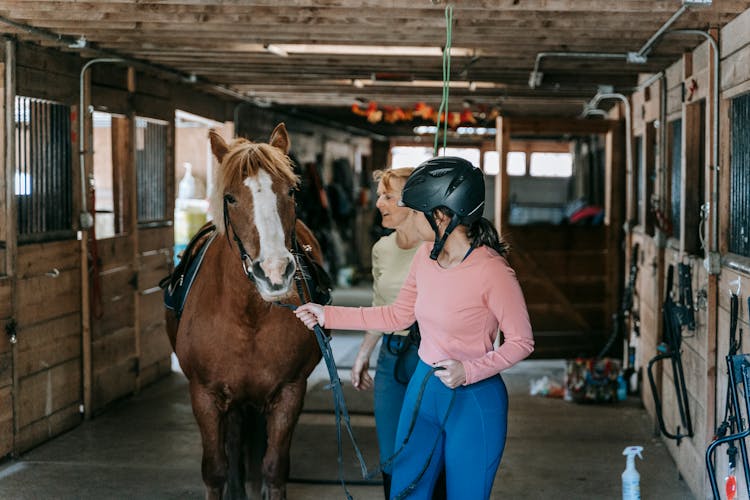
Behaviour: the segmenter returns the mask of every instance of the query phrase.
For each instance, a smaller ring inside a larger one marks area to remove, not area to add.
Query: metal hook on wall
[[[741,277],[738,277],[738,278],[734,280],[729,283],[730,287],[734,287],[736,284],[736,291],[732,290],[732,288],[730,288],[730,295],[733,294],[739,296],[741,295],[741,291],[742,283]]]

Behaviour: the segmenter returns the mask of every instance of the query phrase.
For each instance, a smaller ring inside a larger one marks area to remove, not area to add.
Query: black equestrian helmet
[[[468,161],[457,157],[436,157],[421,163],[408,178],[402,191],[402,204],[411,208],[426,213],[430,219],[433,210],[439,207],[446,207],[452,211],[460,218],[460,222],[468,225],[482,217],[485,200],[485,187],[483,173]]]

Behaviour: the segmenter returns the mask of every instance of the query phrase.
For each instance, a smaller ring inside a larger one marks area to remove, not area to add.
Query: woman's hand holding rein
[[[316,324],[325,327],[325,318],[323,306],[315,303],[307,303],[298,307],[295,311],[295,315],[311,330],[313,330]]]
[[[449,359],[434,363],[434,367],[436,368],[435,374],[443,383],[447,388],[454,389],[463,385],[466,381],[466,373],[463,365],[460,361]]]

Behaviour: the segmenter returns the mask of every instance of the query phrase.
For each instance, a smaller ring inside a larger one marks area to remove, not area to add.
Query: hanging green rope
[[[446,41],[443,53],[442,65],[443,75],[443,86],[441,103],[439,109],[434,144],[433,156],[437,156],[438,152],[438,139],[440,132],[441,120],[443,127],[443,150],[447,145],[447,122],[450,80],[451,44],[452,46],[452,29],[453,9],[452,5],[448,5],[445,10],[446,28]]]

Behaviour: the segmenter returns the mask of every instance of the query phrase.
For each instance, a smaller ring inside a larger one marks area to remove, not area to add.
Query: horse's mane
[[[256,175],[262,169],[269,173],[272,178],[282,180],[294,187],[298,185],[299,179],[294,173],[290,158],[276,147],[265,143],[255,143],[243,138],[238,138],[231,143],[222,163],[216,171],[214,188],[210,201],[210,213],[219,233],[225,232],[223,212],[223,196],[228,186],[243,182],[245,178]]]

